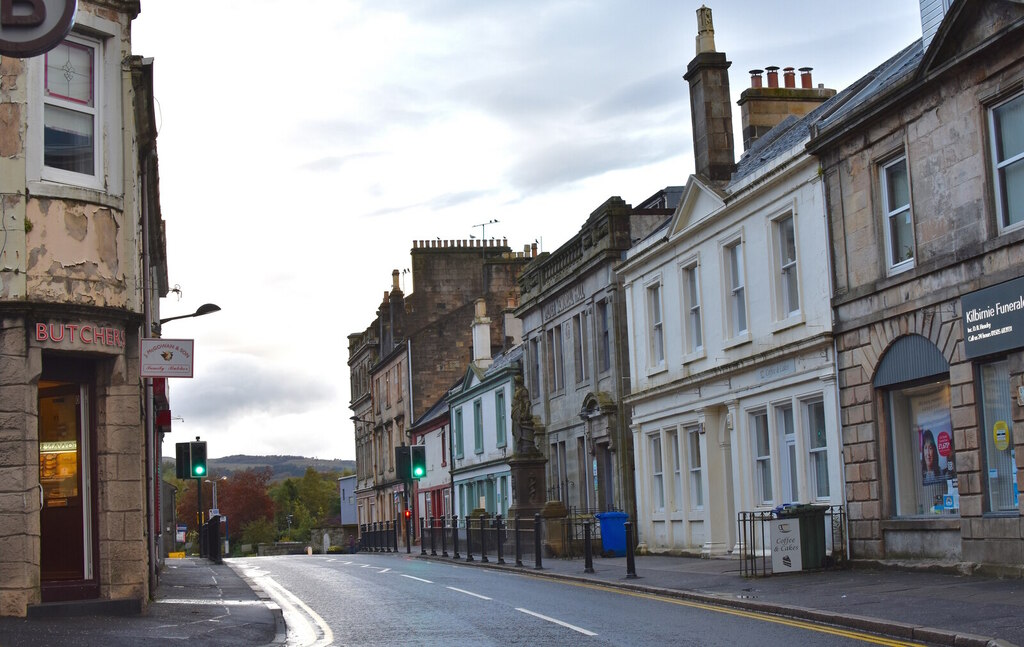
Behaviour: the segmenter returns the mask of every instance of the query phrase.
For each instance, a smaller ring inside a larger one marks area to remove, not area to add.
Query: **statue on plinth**
[[[514,455],[537,455],[539,451],[534,441],[535,428],[531,407],[530,395],[523,382],[522,374],[515,376],[514,381],[515,386],[513,395],[511,411],[512,431],[515,442]]]

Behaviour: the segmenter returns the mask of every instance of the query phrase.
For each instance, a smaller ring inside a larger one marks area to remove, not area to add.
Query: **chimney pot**
[[[811,72],[813,68],[809,67],[803,67],[798,69],[801,73],[801,87],[805,89],[809,89],[813,88],[812,77]]]
[[[795,72],[793,67],[787,67],[783,69],[784,75],[784,84],[786,88],[795,88]]]
[[[759,69],[750,70],[751,78],[751,88],[762,88],[762,76],[764,70]]]
[[[768,88],[778,88],[778,72],[779,68],[776,66],[769,66],[765,69],[767,70]]]

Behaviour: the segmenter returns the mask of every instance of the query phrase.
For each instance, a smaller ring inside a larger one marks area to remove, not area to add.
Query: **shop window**
[[[987,485],[988,512],[1011,512],[1016,514],[1019,508],[1017,474],[1014,446],[1012,436],[1012,421],[1010,380],[1007,361],[987,363],[980,367],[980,400],[982,411],[982,433],[984,437],[985,460],[987,470],[984,481]]]
[[[889,390],[886,394],[892,457],[896,514],[903,517],[942,514],[955,514],[958,510],[957,483],[950,411],[950,391],[947,378],[926,384]]]
[[[823,500],[830,498],[830,487],[828,463],[827,431],[826,426],[823,401],[804,402],[804,416],[806,429],[810,476],[811,497],[815,500]]]
[[[911,334],[898,338],[886,352],[878,366],[873,382],[874,387],[882,392],[889,437],[888,456],[893,487],[894,514],[899,517],[959,514],[959,501],[950,410],[949,364],[935,345],[922,335]]]
[[[1024,220],[1024,94],[1020,94],[995,107],[990,112],[990,126],[992,143],[996,201],[1000,229],[1017,228]]]
[[[660,435],[656,434],[649,437],[652,482],[651,487],[652,502],[655,512],[664,512],[665,503],[663,477],[662,454],[661,439]]]
[[[693,510],[699,510],[703,508],[704,503],[701,474],[702,468],[702,461],[700,443],[700,426],[687,427],[686,432],[688,440],[689,458],[689,483],[690,505]]]
[[[750,414],[750,423],[755,466],[755,495],[759,505],[769,505],[773,502],[771,446],[768,427],[768,417],[765,411]]]

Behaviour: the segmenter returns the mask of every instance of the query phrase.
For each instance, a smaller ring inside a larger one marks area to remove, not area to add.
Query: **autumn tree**
[[[340,506],[336,473],[319,473],[312,467],[308,467],[302,478],[298,479],[289,478],[271,488],[271,493],[275,506],[275,517],[278,527],[287,539],[295,541],[305,541],[309,539],[311,529],[322,525],[330,517],[338,513]]]

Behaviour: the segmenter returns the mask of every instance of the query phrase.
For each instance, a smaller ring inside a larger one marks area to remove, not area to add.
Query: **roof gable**
[[[692,226],[708,219],[714,214],[725,207],[725,194],[711,185],[704,182],[697,175],[691,175],[688,181],[682,198],[676,208],[669,227],[668,236],[670,238]]]
[[[961,0],[953,3],[932,40],[915,74],[916,80],[922,80],[939,73],[981,50],[1010,33],[1024,26],[1024,3],[1020,0]]]

